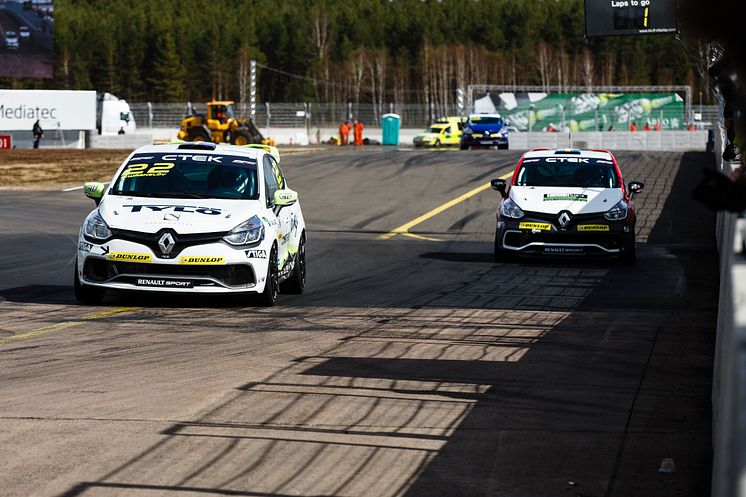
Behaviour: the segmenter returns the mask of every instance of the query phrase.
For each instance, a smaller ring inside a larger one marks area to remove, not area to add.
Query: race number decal
[[[122,178],[149,177],[161,177],[167,175],[174,166],[174,163],[161,162],[161,163],[148,164],[144,163],[136,164],[129,164],[122,173]]]

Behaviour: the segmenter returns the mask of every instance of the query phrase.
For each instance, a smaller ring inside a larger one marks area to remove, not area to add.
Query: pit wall
[[[741,250],[740,236],[735,236],[739,221],[734,213],[718,213],[716,232],[720,266],[720,288],[712,398],[713,406],[713,456],[712,497],[746,497],[746,260]],[[730,174],[740,163],[732,163],[722,160],[722,153],[726,142],[723,129],[717,129],[715,135],[715,150],[717,167],[722,173]]]

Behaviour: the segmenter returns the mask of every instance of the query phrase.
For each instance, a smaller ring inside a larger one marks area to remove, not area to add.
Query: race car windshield
[[[143,154],[131,158],[113,185],[112,194],[152,197],[179,198],[205,198],[255,200],[259,198],[256,160],[244,157],[192,154],[188,153],[170,153],[166,154]]]
[[[469,119],[473,124],[498,125],[502,125],[505,123],[501,117],[473,117]]]
[[[619,182],[613,162],[609,160],[591,158],[571,157],[545,157],[541,158],[532,158],[524,160],[516,178],[515,186],[554,187],[619,188]]]

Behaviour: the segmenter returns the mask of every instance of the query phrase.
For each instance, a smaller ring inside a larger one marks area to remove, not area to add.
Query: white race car
[[[514,172],[508,192],[508,182],[503,179],[492,180],[492,187],[503,195],[498,209],[494,252],[496,261],[505,261],[518,254],[553,255],[614,255],[626,263],[634,263],[636,256],[635,227],[636,215],[633,198],[645,185],[637,180],[625,185],[615,158],[609,151],[585,151],[570,149],[551,150],[537,149],[524,154]]]
[[[84,194],[95,200],[97,207],[87,217],[80,231],[74,279],[75,294],[80,301],[93,304],[102,302],[107,289],[193,293],[240,293],[255,294],[262,305],[274,305],[279,292],[302,293],[305,286],[306,270],[305,247],[306,237],[304,220],[296,192],[289,189],[279,166],[279,154],[274,150],[199,142],[149,146],[138,148],[120,166],[108,188],[103,183],[85,183]]]

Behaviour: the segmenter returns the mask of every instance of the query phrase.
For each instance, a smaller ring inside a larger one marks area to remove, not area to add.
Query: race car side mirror
[[[292,190],[288,189],[283,189],[275,191],[273,198],[275,206],[280,206],[280,207],[292,205],[297,202],[298,198],[298,193]]]
[[[641,191],[644,187],[644,183],[639,181],[631,181],[628,186],[629,192],[630,190],[631,195],[635,195],[641,192]]]
[[[105,190],[105,186],[103,183],[95,182],[88,182],[83,185],[83,190],[86,197],[93,199],[97,206],[99,205],[103,196]]]
[[[501,194],[503,198],[507,198],[507,181],[504,179],[491,179],[491,185],[492,189],[497,191]]]

